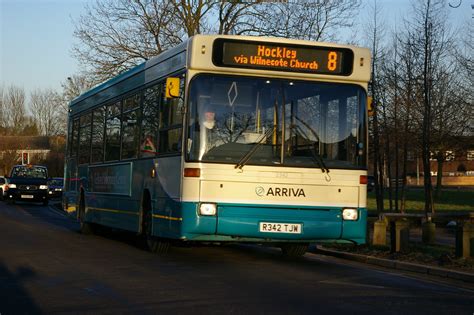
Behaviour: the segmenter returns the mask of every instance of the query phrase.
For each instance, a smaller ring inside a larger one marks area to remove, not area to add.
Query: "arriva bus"
[[[317,42],[258,37],[198,35],[77,97],[70,103],[63,208],[78,218],[83,233],[91,232],[98,225],[131,231],[143,236],[151,251],[165,252],[171,242],[255,242],[281,247],[283,255],[302,256],[311,242],[330,241],[365,243],[366,236],[367,144],[367,87],[370,75],[370,54],[368,49]]]

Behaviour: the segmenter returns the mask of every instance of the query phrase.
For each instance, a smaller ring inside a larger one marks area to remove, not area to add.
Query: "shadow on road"
[[[32,279],[36,277],[35,271],[27,267],[20,267],[12,274],[0,260],[0,314],[4,315],[11,314],[42,314],[41,310],[40,310],[24,287],[24,282]]]
[[[78,231],[79,228],[79,224],[60,210],[56,209],[53,205],[45,206],[40,204],[30,203],[17,203],[17,205],[22,207],[25,211],[33,217],[40,220],[60,228],[65,229],[72,231]]]

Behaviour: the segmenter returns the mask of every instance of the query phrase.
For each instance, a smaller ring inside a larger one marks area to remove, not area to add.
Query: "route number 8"
[[[330,53],[329,51],[328,58],[327,67],[329,71],[334,71],[336,69],[337,65],[337,53],[333,51],[331,51]]]

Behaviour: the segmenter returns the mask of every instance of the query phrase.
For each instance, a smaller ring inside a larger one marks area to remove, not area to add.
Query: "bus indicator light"
[[[184,177],[200,177],[200,169],[198,168],[185,168],[184,171]]]

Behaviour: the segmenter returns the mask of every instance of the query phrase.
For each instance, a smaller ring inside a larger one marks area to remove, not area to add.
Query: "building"
[[[7,175],[13,165],[30,163],[31,164],[47,164],[48,155],[52,152],[64,152],[65,136],[54,136],[50,137],[44,136],[0,136],[0,175]]]

